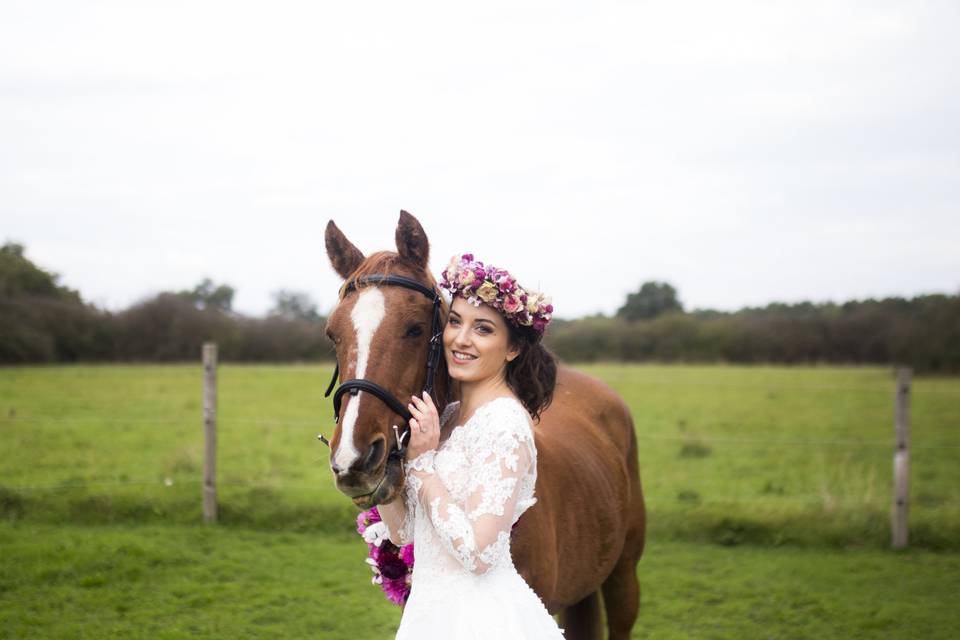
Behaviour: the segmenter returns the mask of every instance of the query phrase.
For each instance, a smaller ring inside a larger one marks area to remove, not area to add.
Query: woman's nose
[[[455,336],[454,343],[459,346],[469,346],[470,342],[470,332],[464,327],[462,327],[457,330],[457,332]]]

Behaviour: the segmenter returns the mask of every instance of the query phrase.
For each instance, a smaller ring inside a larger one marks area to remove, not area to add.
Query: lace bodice
[[[515,398],[501,397],[483,404],[465,424],[455,427],[438,449],[429,451],[406,463],[407,483],[403,493],[407,514],[397,535],[404,544],[415,541],[416,558],[413,581],[422,583],[425,574],[454,571],[485,574],[499,567],[514,571],[510,551],[510,533],[513,525],[524,511],[535,503],[536,453],[529,416],[523,406]],[[441,418],[441,426],[445,424],[457,410],[457,402],[446,407]]]
[[[531,424],[526,410],[515,398],[501,397],[482,405],[464,425],[454,426],[440,446],[406,463],[407,479],[403,497],[405,514],[397,536],[404,544],[415,542],[415,559],[410,593],[396,636],[397,640],[477,640],[491,638],[514,638],[518,640],[562,640],[563,633],[542,602],[513,566],[510,545],[511,529],[523,512],[535,503],[536,453]],[[456,402],[445,409],[440,424],[446,425],[458,408]]]

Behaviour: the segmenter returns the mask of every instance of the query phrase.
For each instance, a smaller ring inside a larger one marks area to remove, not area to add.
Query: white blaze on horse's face
[[[365,377],[372,342],[375,334],[385,315],[385,299],[383,294],[377,287],[368,287],[360,291],[357,301],[351,312],[351,317],[356,334],[357,358],[355,373],[352,377],[361,379]],[[346,472],[360,455],[354,443],[354,434],[361,398],[365,395],[361,390],[356,397],[346,393],[343,398],[347,405],[342,420],[341,435],[334,459],[335,464]]]

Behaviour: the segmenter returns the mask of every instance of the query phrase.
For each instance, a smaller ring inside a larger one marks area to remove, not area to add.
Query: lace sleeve
[[[406,487],[405,486],[400,495],[394,500],[389,503],[383,504],[377,506],[381,519],[386,528],[386,535],[392,543],[398,546],[402,546],[412,543],[414,536],[414,526],[413,505],[409,504]]]
[[[403,546],[414,542],[414,518],[412,514],[414,505],[407,504],[406,490],[400,497],[400,502],[404,505],[402,520],[398,526],[396,540],[394,541],[397,546]]]
[[[395,502],[389,518],[393,523],[388,523],[388,529],[390,540],[398,546],[403,546],[414,542],[415,518],[417,500],[416,491],[408,491],[406,485],[399,498]],[[446,406],[441,416],[441,424],[445,424],[454,413],[459,402],[454,402]],[[407,462],[404,466],[409,470],[410,466]],[[391,510],[388,508],[381,511]]]
[[[467,569],[474,573],[484,573],[501,562],[503,556],[509,553],[509,537],[522,484],[521,480],[535,462],[534,444],[526,417],[516,412],[491,415],[496,424],[487,424],[470,432],[477,440],[471,447],[477,461],[471,470],[471,479],[466,499],[459,502],[453,499],[433,468],[433,451],[425,452],[409,463],[408,477],[445,548]]]

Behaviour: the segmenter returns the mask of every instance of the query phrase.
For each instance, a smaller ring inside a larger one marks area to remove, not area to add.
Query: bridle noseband
[[[424,391],[433,396],[435,379],[441,353],[440,345],[442,333],[441,318],[441,296],[438,292],[408,277],[396,275],[373,274],[355,279],[345,285],[340,299],[359,285],[389,285],[400,286],[421,293],[432,301],[433,309],[429,348],[426,365],[427,371]],[[397,446],[389,452],[388,459],[403,460],[406,450],[404,443],[409,435],[409,422],[412,416],[406,405],[383,387],[369,380],[356,378],[343,381],[333,394],[334,420],[339,424],[341,400],[344,394],[349,392],[351,396],[357,396],[360,391],[365,391],[378,398],[392,410],[403,418],[403,434],[395,432]],[[339,362],[337,362],[333,375],[324,397],[328,397],[333,389],[339,376]]]

